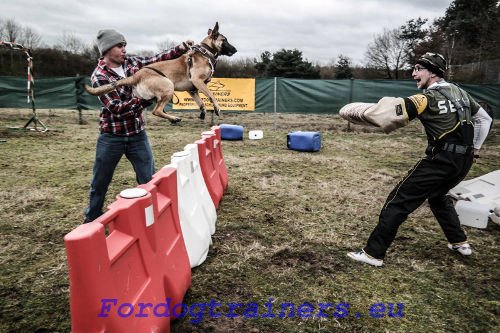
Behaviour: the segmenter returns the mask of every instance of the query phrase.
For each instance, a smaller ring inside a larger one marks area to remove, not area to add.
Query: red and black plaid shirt
[[[143,113],[144,108],[148,106],[149,102],[133,96],[132,87],[126,86],[122,86],[108,93],[98,97],[102,105],[100,115],[100,131],[114,134],[120,136],[132,136],[144,130],[145,126],[145,119]],[[131,76],[144,66],[160,61],[174,59],[185,53],[178,46],[151,57],[126,57],[123,67],[126,77]],[[119,80],[121,77],[108,67],[101,57],[91,77],[91,81],[94,88],[103,85]]]

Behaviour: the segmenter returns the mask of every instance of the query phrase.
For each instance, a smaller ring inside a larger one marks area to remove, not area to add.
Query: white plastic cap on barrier
[[[120,195],[122,198],[129,199],[137,198],[146,196],[148,193],[149,192],[145,189],[141,188],[130,188],[132,189],[127,189],[120,192]]]
[[[263,139],[263,131],[261,130],[253,130],[249,131],[249,139]]]
[[[120,196],[123,198],[127,199],[131,199],[138,198],[146,196],[149,192],[145,189],[141,188],[130,188],[132,189],[127,189],[120,192]],[[145,208],[145,223],[147,227],[148,227],[154,224],[154,214],[153,205],[151,205]]]
[[[205,131],[200,134],[203,136],[214,136],[217,134],[213,131]],[[214,139],[213,143],[214,149],[217,148],[218,140]]]
[[[462,200],[458,200],[455,207],[461,224],[464,225],[477,228],[486,228],[488,220],[489,212],[489,207],[486,205],[468,201]]]
[[[187,156],[191,154],[191,152],[186,150],[182,150],[184,151],[179,151],[174,153],[172,156],[173,157],[183,157]]]

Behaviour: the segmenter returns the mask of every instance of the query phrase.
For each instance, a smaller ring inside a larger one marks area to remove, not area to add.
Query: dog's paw
[[[204,120],[206,115],[206,112],[205,111],[201,111],[199,115],[199,119]]]

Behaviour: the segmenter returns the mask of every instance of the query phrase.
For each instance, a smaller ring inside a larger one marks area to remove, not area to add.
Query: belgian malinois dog
[[[134,95],[147,100],[156,98],[156,104],[152,112],[155,115],[167,119],[172,123],[177,123],[182,119],[167,114],[163,112],[164,107],[171,99],[175,91],[186,91],[190,94],[201,110],[199,118],[204,120],[206,113],[206,108],[198,93],[199,90],[208,97],[213,104],[215,115],[220,116],[221,112],[218,103],[206,84],[210,81],[215,69],[217,57],[221,55],[231,56],[238,51],[229,43],[226,37],[219,32],[218,21],[214,28],[208,30],[208,34],[199,44],[192,46],[188,52],[176,59],[157,62],[142,68],[132,76],[95,88],[85,85],[86,91],[92,95],[98,96],[107,93],[120,86],[132,86]]]

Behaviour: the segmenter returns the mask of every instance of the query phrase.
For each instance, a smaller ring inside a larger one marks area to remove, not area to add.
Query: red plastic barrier
[[[163,265],[164,280],[164,284],[168,297],[172,298],[172,304],[180,304],[191,282],[191,269],[188,256],[184,242],[178,214],[178,209],[177,180],[176,169],[172,167],[164,167],[155,174],[150,182],[139,187],[144,188],[150,192],[157,201],[155,215],[159,224],[162,228],[158,234],[158,242],[162,245],[158,253],[162,255],[159,265]]]
[[[174,169],[162,169],[150,183],[143,185],[145,196],[127,200],[117,195],[117,200],[110,205],[107,212],[93,222],[79,226],[64,237],[68,261],[70,284],[70,302],[73,333],[88,332],[169,332],[172,307],[181,303],[184,295],[190,284],[191,275],[189,263],[180,228],[177,209],[176,175]]]
[[[221,182],[223,186],[224,191],[226,191],[228,186],[228,175],[222,151],[221,130],[219,126],[214,126],[210,129],[215,133],[216,138],[214,140],[214,145],[213,145],[215,153],[215,163],[219,171]]]
[[[203,177],[208,190],[216,208],[218,207],[223,195],[224,189],[220,178],[218,166],[215,164],[216,160],[214,156],[213,142],[216,135],[208,135],[201,137],[203,138],[194,142],[198,147],[198,152],[200,165]]]

